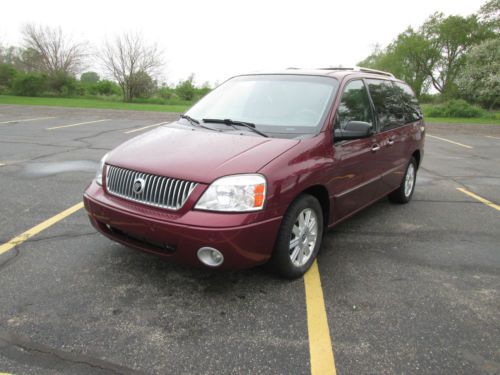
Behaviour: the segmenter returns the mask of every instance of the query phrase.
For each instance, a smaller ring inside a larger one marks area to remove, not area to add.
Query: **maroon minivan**
[[[250,267],[270,261],[277,273],[290,278],[299,277],[310,267],[318,252],[325,231],[365,207],[387,195],[392,202],[407,203],[411,198],[415,187],[416,173],[423,156],[425,126],[417,99],[409,86],[388,73],[362,68],[332,68],[309,71],[295,69],[278,72],[243,75],[231,78],[202,99],[176,121],[129,140],[110,152],[103,158],[95,179],[85,191],[84,202],[92,224],[107,237],[128,246],[187,264],[230,269]]]

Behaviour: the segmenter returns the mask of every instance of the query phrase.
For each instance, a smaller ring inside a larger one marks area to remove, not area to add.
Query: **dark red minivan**
[[[409,86],[388,73],[362,68],[332,68],[309,71],[293,69],[280,72],[243,75],[231,78],[198,102],[175,122],[131,139],[110,152],[103,158],[96,177],[84,193],[84,203],[92,224],[106,236],[125,245],[188,264],[220,268],[245,268],[271,261],[274,268],[281,275],[292,278],[300,276],[310,267],[318,252],[324,231],[388,194],[392,202],[407,203],[411,198],[415,187],[416,173],[423,156],[425,126],[416,97]]]

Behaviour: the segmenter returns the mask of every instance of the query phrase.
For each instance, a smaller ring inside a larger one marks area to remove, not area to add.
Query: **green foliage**
[[[12,91],[15,95],[26,96],[39,96],[46,92],[48,88],[48,77],[46,74],[38,73],[26,73],[24,74],[20,74],[15,77],[12,84]]]
[[[467,55],[465,66],[461,75],[457,81],[458,88],[461,95],[472,102],[480,104],[487,108],[492,109],[500,107],[500,38],[494,38],[486,41],[472,48]]]
[[[177,96],[174,89],[173,89],[169,87],[165,86],[160,88],[159,88],[156,93],[160,98],[168,100],[171,99],[176,98]]]
[[[84,85],[87,94],[92,95],[99,95],[108,96],[117,95],[121,95],[121,89],[115,82],[107,80],[103,80],[93,84],[88,84]]]
[[[426,116],[431,117],[441,117],[464,118],[477,118],[484,117],[486,113],[484,110],[479,107],[470,104],[463,100],[459,99],[457,100],[451,100],[443,104],[433,105],[424,106],[424,112]]]
[[[58,96],[66,97],[75,95],[78,93],[79,89],[77,80],[73,77],[66,74],[62,72],[59,72],[55,74],[48,77],[48,89]]]
[[[0,91],[3,91],[11,88],[15,77],[16,77],[17,73],[17,72],[11,65],[5,64],[0,64]]]
[[[193,80],[194,78],[192,74],[187,80],[182,81],[176,86],[175,91],[176,93],[181,99],[190,101],[194,99],[196,92],[196,90],[193,84]]]
[[[80,80],[83,83],[94,84],[100,81],[100,77],[98,73],[92,71],[81,73]]]
[[[489,0],[482,5],[478,13],[482,24],[489,28],[493,32],[498,34],[500,31],[500,0]]]
[[[465,64],[465,56],[471,47],[492,36],[489,28],[480,23],[476,15],[472,15],[467,17],[457,16],[450,16],[446,17],[441,13],[434,13],[423,25],[421,29],[421,33],[430,43],[435,51],[439,54],[433,70],[429,72],[429,77],[435,89],[441,93],[448,97],[453,97],[456,93],[455,80]]]
[[[397,77],[407,82],[418,97],[427,90],[429,72],[433,70],[436,59],[438,54],[432,47],[430,43],[419,33],[414,31],[412,28],[408,28],[405,32],[401,33],[389,46],[382,50],[378,48],[366,59],[359,63],[360,66],[382,70],[391,72]]]

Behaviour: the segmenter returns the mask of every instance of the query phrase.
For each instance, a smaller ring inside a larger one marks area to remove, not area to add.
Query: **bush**
[[[11,65],[5,64],[0,64],[0,87],[8,88],[12,88],[13,81],[17,74],[17,72]]]
[[[107,80],[105,80],[98,82],[95,86],[96,94],[108,96],[113,95],[119,95],[121,94],[121,90],[120,88],[115,82]]]
[[[190,78],[186,80],[181,82],[176,86],[175,91],[178,96],[180,99],[190,101],[194,99],[196,92],[196,90],[192,82],[192,78]]]
[[[48,88],[48,79],[47,75],[38,73],[28,73],[26,74],[22,74],[15,77],[12,84],[12,91],[15,95],[26,96],[39,96],[46,92]]]
[[[176,95],[173,88],[167,87],[161,87],[161,88],[157,90],[156,95],[157,95],[162,98],[167,100],[170,99],[174,98]]]
[[[48,77],[48,86],[50,90],[54,92],[58,96],[64,97],[75,96],[78,92],[78,84],[77,80],[73,77],[61,72],[62,73],[57,73],[53,75]]]
[[[485,115],[485,111],[479,107],[470,104],[463,100],[459,99],[460,100],[451,100],[446,103],[438,105],[433,105],[426,107],[425,114],[429,117],[447,117],[476,118],[481,117]]]

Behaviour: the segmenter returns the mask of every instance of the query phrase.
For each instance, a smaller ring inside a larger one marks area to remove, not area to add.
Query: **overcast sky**
[[[194,0],[161,1],[135,0],[89,0],[76,2],[68,0],[16,0],[2,2],[0,17],[0,41],[4,44],[20,44],[22,40],[20,30],[23,24],[31,22],[60,27],[75,37],[99,46],[105,38],[128,30],[141,32],[147,40],[157,43],[165,52],[164,79],[172,84],[194,72],[197,83],[222,81],[231,76],[239,73],[267,69],[293,67],[351,66],[366,57],[377,43],[384,45],[410,25],[417,27],[431,14],[436,11],[452,14],[468,15],[478,10],[484,0],[436,0],[400,1],[314,0],[298,1],[248,0],[244,1]]]

